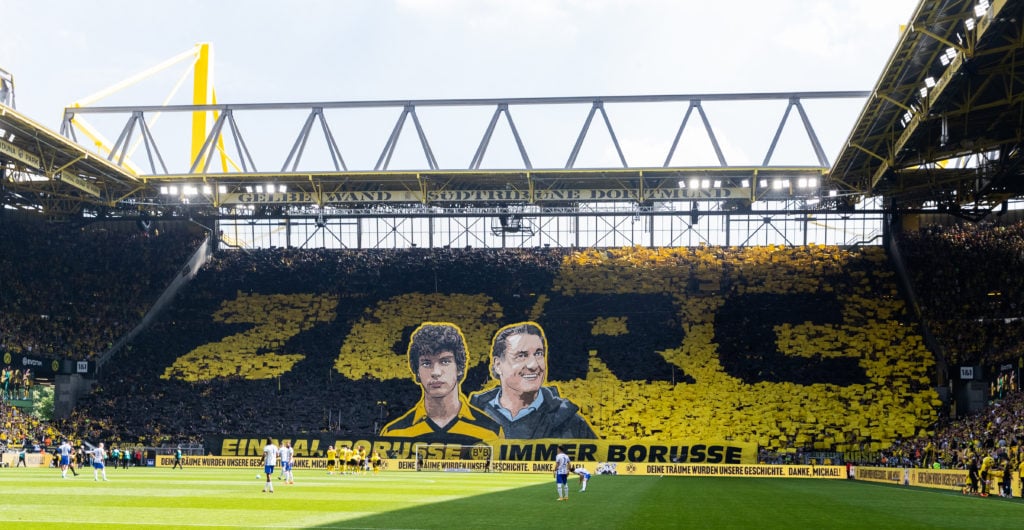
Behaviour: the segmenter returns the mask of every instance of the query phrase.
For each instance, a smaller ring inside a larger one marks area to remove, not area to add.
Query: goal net
[[[490,472],[492,468],[493,447],[483,444],[465,445],[446,443],[418,443],[414,445],[417,471],[475,472]]]

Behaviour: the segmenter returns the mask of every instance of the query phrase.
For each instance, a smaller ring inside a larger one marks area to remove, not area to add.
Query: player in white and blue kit
[[[108,481],[105,471],[105,460],[107,456],[106,452],[104,449],[104,445],[101,441],[96,448],[92,450],[92,464],[94,471],[94,481],[99,481],[99,473],[102,472],[103,481]]]
[[[560,445],[557,450],[556,460],[555,458],[554,472],[556,480],[556,486],[559,496],[558,501],[568,500],[568,496],[569,488],[567,483],[570,466],[570,461],[569,456],[565,453],[563,448]]]
[[[592,475],[583,467],[579,467],[574,470],[574,473],[578,475],[580,479],[580,492],[585,492],[588,483]]]
[[[266,476],[266,483],[263,492],[269,492],[273,493],[274,489],[273,488],[272,477],[279,453],[278,448],[274,445],[272,441],[268,439],[268,442],[263,451],[264,457],[264,469]]]
[[[289,442],[285,441],[279,451],[280,460],[282,468],[282,477],[286,484],[294,484],[292,470],[294,451]]]
[[[64,440],[58,449],[59,465],[61,470],[62,478],[66,479],[66,475],[70,464],[70,460],[73,449],[68,441]]]

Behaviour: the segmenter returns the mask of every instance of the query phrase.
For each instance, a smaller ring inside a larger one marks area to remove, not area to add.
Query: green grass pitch
[[[437,472],[329,476],[322,472],[297,471],[294,486],[274,480],[275,494],[261,493],[265,482],[256,469],[108,469],[109,482],[94,482],[91,469],[83,469],[79,477],[64,479],[55,469],[0,469],[0,528],[338,528],[453,529],[494,528],[622,528],[636,530],[651,528],[873,528],[945,528],[984,529],[1024,527],[1024,500],[962,496],[959,492],[857,482],[802,479],[709,478],[594,476],[586,492],[580,494],[578,481],[572,478],[569,502],[558,502],[552,477],[544,475],[447,473]]]

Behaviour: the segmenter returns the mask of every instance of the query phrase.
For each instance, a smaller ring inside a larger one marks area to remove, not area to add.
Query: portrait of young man
[[[422,324],[412,333],[408,349],[410,368],[422,391],[422,398],[413,408],[383,428],[379,436],[410,438],[425,442],[443,442],[468,444],[502,437],[500,426],[480,410],[472,406],[461,390],[461,384],[465,377],[468,347],[460,328],[453,324],[427,322]]]
[[[535,439],[550,438],[573,439],[593,439],[597,437],[587,420],[580,415],[578,406],[567,399],[560,396],[557,388],[546,384],[548,356],[547,340],[543,330],[538,324],[531,322],[519,322],[499,329],[492,342],[491,363],[491,374],[499,383],[499,387],[473,395],[470,401],[472,405],[482,410],[501,426],[506,439]]]

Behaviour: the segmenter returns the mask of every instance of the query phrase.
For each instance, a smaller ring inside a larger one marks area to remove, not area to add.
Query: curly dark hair
[[[449,323],[423,323],[411,335],[408,349],[410,366],[413,374],[418,376],[418,367],[421,355],[434,355],[446,351],[451,351],[454,355],[460,379],[464,373],[467,360],[467,345],[459,327]]]

